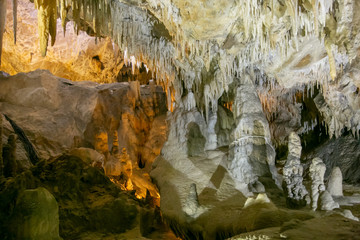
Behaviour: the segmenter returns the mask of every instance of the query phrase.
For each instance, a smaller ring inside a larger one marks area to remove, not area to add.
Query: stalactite
[[[14,42],[16,45],[16,41],[17,27],[17,12],[18,0],[13,0],[13,30],[14,38]]]
[[[337,76],[336,69],[336,64],[334,55],[332,49],[331,44],[326,41],[325,39],[325,47],[328,55],[330,70],[330,75],[333,81],[336,77]]]
[[[5,29],[6,16],[7,4],[7,0],[0,0],[0,66],[1,64],[2,46],[3,40],[3,36]]]
[[[66,4],[65,0],[60,0],[60,15],[62,23],[64,37],[65,37],[66,29],[66,17],[67,15]]]
[[[57,13],[57,9],[56,0],[35,0],[35,6],[38,10],[38,27],[40,43],[40,48],[42,56],[46,56],[46,55],[48,44],[49,35],[51,35],[51,45],[54,45],[56,37],[56,27]]]

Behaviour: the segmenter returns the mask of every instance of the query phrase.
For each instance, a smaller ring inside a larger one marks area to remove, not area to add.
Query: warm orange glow
[[[277,99],[273,96],[267,93],[258,93],[260,101],[262,105],[264,111],[267,112],[271,113],[276,111],[277,101]]]
[[[106,132],[101,132],[95,135],[95,140],[94,144],[95,150],[96,150],[104,154],[106,154],[108,151],[108,136]]]
[[[232,111],[233,105],[233,101],[229,102],[227,102],[223,103],[223,106],[232,112],[233,110]]]
[[[125,191],[131,191],[135,190],[135,197],[138,199],[146,199],[147,197],[147,193],[149,189],[154,189],[154,187],[150,184],[152,183],[147,183],[147,185],[139,187],[140,186],[133,186],[132,183],[131,179],[128,179],[128,181],[125,181],[117,180],[115,177],[109,176],[110,181],[112,182],[122,190]],[[151,195],[152,203],[152,204],[156,206],[160,206],[160,195],[156,189],[156,192],[152,191],[152,197]],[[129,186],[129,182],[130,180],[130,184]]]

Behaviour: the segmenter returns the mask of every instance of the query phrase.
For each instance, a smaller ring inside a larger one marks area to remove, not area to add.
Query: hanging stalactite
[[[38,10],[38,28],[40,43],[40,48],[42,56],[46,56],[47,49],[48,43],[49,35],[51,35],[51,45],[54,45],[56,37],[56,27],[57,13],[57,9],[56,0],[35,0],[35,6]]]
[[[17,27],[17,12],[18,0],[13,0],[13,30],[14,38],[14,42],[16,45],[16,41]]]
[[[60,2],[60,15],[62,23],[64,37],[65,37],[66,31],[66,17],[67,15],[66,4],[65,0],[59,0]]]
[[[0,0],[0,65],[1,63],[2,46],[3,40],[3,36],[5,29],[6,16],[7,4],[7,0]]]

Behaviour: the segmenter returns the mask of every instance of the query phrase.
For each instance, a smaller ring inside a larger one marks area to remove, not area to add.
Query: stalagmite
[[[1,64],[2,47],[3,43],[3,35],[5,30],[6,16],[7,4],[7,0],[0,0],[0,66]]]
[[[314,212],[318,207],[318,205],[320,206],[321,210],[329,211],[339,207],[339,204],[334,201],[330,193],[326,189],[324,183],[324,177],[326,169],[326,166],[321,159],[317,157],[313,159],[309,169],[312,182],[311,188],[312,190],[311,195],[312,193],[312,208]],[[318,202],[319,198],[320,200],[318,204]]]
[[[289,142],[288,146],[289,152],[287,160],[285,165],[283,169],[284,180],[286,184],[286,191],[288,195],[288,204],[296,206],[292,207],[302,206],[306,205],[305,197],[308,193],[303,183],[303,167],[300,162],[301,150],[302,150],[301,143],[299,136],[294,132],[289,134]]]
[[[342,178],[343,180],[341,171],[339,167],[335,167],[332,171],[328,182],[327,188],[329,192],[332,196],[343,196],[342,180]]]
[[[246,202],[245,203],[243,209],[244,207],[244,209],[249,207],[255,204],[258,204],[271,203],[271,201],[268,197],[266,193],[259,193],[256,198],[252,197],[247,198]]]
[[[312,202],[312,208],[314,212],[318,207],[318,203],[319,195],[323,192],[325,191],[324,179],[324,175],[326,170],[326,167],[321,158],[314,158],[310,167],[309,172],[310,170],[310,175],[312,182],[311,188]]]

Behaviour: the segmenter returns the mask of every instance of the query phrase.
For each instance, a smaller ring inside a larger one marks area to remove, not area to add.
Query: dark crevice
[[[145,163],[143,163],[142,157],[141,153],[138,153],[138,166],[141,170],[142,169],[145,167]]]
[[[9,120],[9,122],[20,140],[22,142],[25,149],[29,157],[32,164],[35,165],[38,163],[39,159],[38,155],[35,149],[30,141],[27,137],[23,130],[11,119],[6,115],[4,114],[5,117],[8,122]]]

